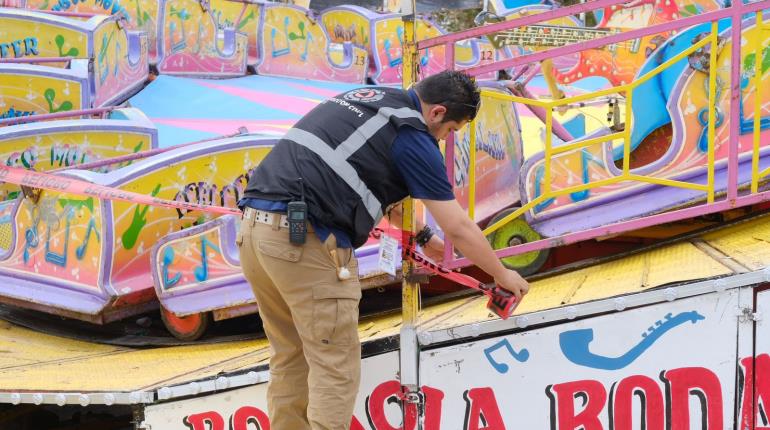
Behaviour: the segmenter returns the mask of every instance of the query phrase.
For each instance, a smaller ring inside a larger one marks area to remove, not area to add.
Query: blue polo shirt
[[[399,129],[397,136],[391,147],[391,155],[395,168],[403,178],[412,198],[442,201],[449,201],[455,198],[452,187],[447,178],[446,169],[443,156],[434,137],[426,132],[406,126]],[[329,234],[334,234],[339,248],[352,248],[351,240],[345,232],[319,224],[311,216],[309,220],[321,242],[326,240]],[[238,205],[242,207],[246,206],[261,210],[275,212],[287,212],[287,202],[249,198],[241,200]],[[421,112],[421,104],[414,90],[408,90],[417,110]]]

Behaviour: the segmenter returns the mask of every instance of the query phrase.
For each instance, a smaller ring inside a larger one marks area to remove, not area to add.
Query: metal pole
[[[418,318],[420,294],[420,285],[414,277],[414,263],[404,253],[402,259],[402,272],[403,276],[402,287],[402,327],[400,333],[400,376],[403,394],[403,402],[404,422],[419,422],[418,411],[418,405],[420,401],[419,372],[419,354],[416,329]],[[409,88],[417,79],[417,56],[415,15],[416,7],[415,0],[401,0],[401,10],[404,27],[404,40],[402,56],[403,60],[402,64],[403,88]],[[403,202],[402,221],[402,247],[411,246],[414,235],[414,201],[409,197]]]

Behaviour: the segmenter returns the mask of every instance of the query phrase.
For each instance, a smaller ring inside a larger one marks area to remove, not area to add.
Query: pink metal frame
[[[728,172],[727,192],[725,198],[716,202],[673,211],[545,239],[499,250],[495,252],[500,258],[569,244],[608,235],[618,234],[660,224],[681,220],[705,214],[718,212],[770,200],[770,191],[742,196],[738,196],[738,141],[740,134],[740,91],[733,90],[730,97]],[[628,31],[588,41],[529,54],[464,70],[473,76],[571,54],[577,51],[598,48],[607,45],[708,22],[714,22],[730,16],[733,36],[742,34],[741,16],[770,8],[770,0],[763,0],[746,4],[740,1],[733,1],[730,7],[665,23]],[[611,6],[625,4],[628,0],[596,0],[539,14],[445,35],[417,42],[419,50],[441,45],[445,46],[447,69],[454,68],[454,44],[458,41],[502,31]],[[444,258],[447,268],[458,268],[473,264],[466,258],[454,259],[452,251],[452,244],[447,240]],[[446,147],[447,171],[449,178],[454,178],[454,139],[449,138]],[[733,60],[731,66],[731,90],[740,88],[741,62]],[[731,59],[740,58],[741,43],[732,43]]]
[[[0,126],[5,126],[17,124],[64,118],[69,118],[85,116],[101,115],[110,112],[118,107],[104,107],[102,108],[98,108],[79,110],[61,112],[46,114],[35,115],[20,117],[0,119]]]

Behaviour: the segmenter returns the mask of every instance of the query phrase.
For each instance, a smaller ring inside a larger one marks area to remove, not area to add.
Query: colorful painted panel
[[[166,74],[226,77],[245,75],[248,56],[248,36],[232,28],[219,28],[218,23],[221,16],[215,16],[208,3],[202,3],[197,0],[162,0],[160,4],[160,31],[158,41],[158,72]]]
[[[93,29],[95,24],[106,18],[95,18],[87,23],[83,23],[79,21],[18,9],[5,9],[0,12],[0,58],[66,57],[89,58],[89,29]]]
[[[158,32],[158,4],[157,0],[26,0],[27,9],[98,14],[119,15],[125,18],[128,30],[136,30],[146,33],[148,38],[149,60],[154,65],[156,61],[157,49],[156,36]]]
[[[536,25],[521,27],[504,32],[487,35],[489,40],[494,41],[496,46],[502,47],[498,51],[514,57],[537,51],[546,50],[558,46],[578,41],[578,35],[583,34],[583,23],[575,17],[569,16],[545,21]],[[553,10],[554,6],[539,4],[522,6],[499,13],[506,20],[512,20],[527,16],[539,14]],[[575,67],[577,55],[566,55],[551,60],[556,71]],[[557,29],[567,34],[549,37],[548,33]],[[587,37],[592,35],[595,33],[588,33]]]
[[[0,129],[0,162],[7,166],[28,168],[38,171],[47,171],[71,168],[83,164],[157,148],[157,132],[150,122],[138,109],[122,109],[117,112],[125,118],[120,120],[87,120],[61,121],[28,125],[22,127],[8,127]],[[3,183],[0,187],[0,200],[13,199],[18,195],[19,187]],[[104,172],[121,167],[120,163],[100,169]]]
[[[236,233],[240,226],[240,218],[232,216],[225,216],[191,228],[169,234],[160,239],[153,249],[151,260],[152,272],[156,293],[163,307],[178,315],[194,314],[206,311],[231,308],[255,302],[249,285],[243,276],[236,244]]]
[[[148,60],[148,41],[144,33],[126,31],[116,22],[106,22],[97,28],[93,34],[95,53],[92,82],[95,94],[91,105],[96,107],[113,105],[117,103],[121,103],[134,92],[143,86],[149,75]]]
[[[151,163],[139,164],[120,171],[113,172],[111,177],[118,179],[120,188],[165,199],[230,206],[234,207],[241,196],[248,180],[250,170],[256,167],[269,150],[274,141],[257,139],[253,137],[239,137],[215,143],[207,143],[168,153],[152,159]],[[114,220],[111,235],[114,239],[113,261],[110,282],[117,291],[152,288],[153,283],[150,267],[151,248],[160,238],[175,231],[192,227],[214,217],[210,214],[135,205],[127,202],[115,201],[111,203]]]
[[[167,236],[159,242],[157,253],[153,258],[153,269],[158,276],[156,285],[160,288],[159,294],[165,291],[178,291],[204,285],[211,279],[220,280],[225,277],[234,276],[241,277],[242,272],[238,263],[237,251],[234,255],[232,251],[235,237],[233,233],[238,229],[239,220],[234,217],[223,217],[203,226],[187,229]]]
[[[50,279],[67,286],[98,291],[101,285],[100,278],[105,265],[102,259],[103,235],[103,209],[97,200],[92,197],[85,198],[81,196],[43,192],[39,201],[35,204],[29,199],[20,199],[14,218],[14,236],[13,251],[9,258],[3,261],[0,271],[6,274],[15,273],[26,278]]]
[[[0,296],[13,297],[24,302],[35,302],[34,291],[49,291],[47,303],[54,313],[67,312],[80,316],[101,314],[107,301],[96,302],[77,297],[75,291],[91,291],[94,296],[118,298],[125,304],[139,304],[153,299],[150,260],[152,246],[163,236],[192,226],[213,217],[202,213],[138,205],[123,201],[100,200],[98,195],[77,197],[44,190],[37,205],[25,198],[15,215],[14,246],[0,267],[0,278],[10,276],[23,279],[27,287],[22,289],[9,282],[0,283]],[[91,182],[167,199],[234,206],[248,179],[248,171],[259,163],[275,141],[246,136],[197,145],[172,151],[107,173],[79,172],[72,175]]]
[[[483,97],[480,111],[476,119],[476,137],[475,206],[474,217],[477,222],[493,216],[502,208],[507,207],[519,201],[518,173],[521,167],[523,147],[521,128],[515,106],[510,102],[503,101],[489,97]],[[457,133],[454,158],[454,179],[455,195],[463,207],[468,207],[470,188],[469,168],[470,164],[470,126]]]
[[[24,281],[2,283],[0,294],[5,297],[33,297],[50,285],[56,285],[64,291],[87,291],[89,295],[102,296],[102,275],[105,267],[104,252],[104,208],[96,197],[71,195],[47,191],[41,192],[39,201],[22,197],[18,187],[4,184],[1,190],[3,199],[11,199],[2,205],[0,248],[3,255],[0,264],[0,276],[21,277]],[[141,113],[133,108],[119,111],[120,120],[78,120],[5,127],[0,132],[0,159],[8,166],[32,168],[39,171],[47,171],[73,167],[83,163],[135,153],[157,147],[156,131]],[[42,301],[62,309],[92,309],[93,301],[53,293]],[[61,299],[59,303],[49,302],[57,297]],[[120,168],[119,164],[110,167]]]
[[[143,33],[126,31],[115,17],[98,16],[83,21],[18,9],[7,9],[0,12],[0,40],[9,40],[8,44],[0,45],[0,57],[71,57],[85,60],[94,59],[93,73],[87,66],[85,70],[89,73],[88,97],[81,100],[79,108],[98,107],[119,103],[143,85],[149,75],[148,66],[147,39]],[[44,93],[52,111],[55,103],[49,96],[48,87],[44,82],[30,86],[19,87],[25,89],[34,88]],[[80,72],[84,69],[82,65],[71,63],[46,63],[46,67],[57,66],[76,69]]]
[[[70,63],[70,69],[63,69],[20,64],[0,64],[0,118],[8,118],[25,117],[33,115],[64,112],[91,107],[88,74],[88,60],[77,60]]]
[[[402,79],[402,61],[404,37],[403,22],[399,14],[379,18],[372,23],[372,37],[376,70],[372,78],[376,83],[391,84],[400,83]],[[483,41],[471,40],[456,44],[456,63],[458,70],[472,66],[492,63],[497,60],[499,54]],[[427,76],[445,69],[445,49],[443,46],[421,51],[418,56],[421,76]],[[439,36],[445,32],[429,21],[420,18],[417,22],[417,39],[421,40]],[[479,79],[487,79],[492,77],[488,75],[479,77]]]
[[[266,4],[262,6],[260,32],[260,60],[256,67],[257,73],[265,75],[303,78],[317,80],[353,83],[365,83],[369,59],[366,51],[348,42],[332,44],[322,24],[310,16],[307,10],[300,7],[276,4]]]
[[[602,49],[587,50],[579,53],[578,63],[570,69],[565,71],[554,70],[557,80],[562,83],[570,83],[591,76],[600,76],[605,78],[614,86],[631,82],[649,56],[672,34],[662,33],[608,46]],[[604,9],[601,22],[596,26],[608,32],[634,29],[668,22],[682,17],[694,15],[722,8],[721,2],[713,0],[682,0],[662,3],[654,0],[646,0],[634,3],[630,8],[624,5]]]
[[[678,188],[648,185],[627,181],[563,195],[541,202],[530,213],[537,229],[548,236],[564,233],[568,224],[571,231],[659,212],[668,208],[692,204],[705,199],[705,192]],[[690,67],[677,80],[667,106],[672,118],[672,131],[667,135],[649,137],[659,139],[670,139],[671,144],[656,160],[642,167],[632,169],[632,173],[659,178],[676,179],[698,184],[706,184],[708,157],[707,119],[708,115],[708,74]],[[597,144],[554,157],[551,164],[551,190],[556,191],[573,186],[615,177],[621,174],[620,163],[611,144]],[[726,30],[719,36],[726,40],[719,53],[717,62],[715,128],[715,188],[717,192],[726,188],[726,160],[728,153],[728,128],[725,119],[730,106],[726,83],[729,79],[730,30]],[[753,142],[753,126],[754,102],[757,92],[753,77],[756,69],[753,51],[743,49],[743,78],[741,82],[741,135],[738,140],[739,162],[738,183],[745,185],[751,180],[751,153]],[[525,164],[522,182],[526,185],[526,202],[542,194],[545,187],[544,155],[540,154]],[[770,109],[767,102],[769,96],[764,93],[760,113],[760,171],[770,165],[767,148],[770,144]],[[752,19],[744,22],[743,38],[750,47],[757,38],[763,41],[768,38],[767,21],[759,32]],[[761,88],[770,84],[769,70],[760,64]],[[661,107],[635,103],[631,109],[644,111]],[[574,221],[560,216],[573,213],[583,221]],[[596,210],[597,216],[590,221],[592,212]],[[646,194],[645,199],[640,195],[643,190]]]
[[[340,6],[325,10],[319,18],[335,43],[350,42],[367,50],[371,59],[370,76],[376,84],[399,84],[401,80],[402,47],[403,43],[403,23],[399,14],[378,14],[358,6]],[[455,49],[456,67],[461,69],[489,63],[499,59],[502,53],[497,51],[486,40],[472,39],[457,43]],[[420,72],[424,77],[445,69],[444,47],[436,47],[420,54]],[[418,18],[417,39],[435,37],[445,33],[442,29],[426,19]],[[478,80],[494,78],[493,74],[478,76]]]
[[[221,32],[227,29],[233,29],[248,36],[248,65],[256,64],[258,57],[258,39],[261,8],[256,4],[244,3],[240,3],[227,0],[214,0],[210,2],[211,13],[216,21],[217,28]]]

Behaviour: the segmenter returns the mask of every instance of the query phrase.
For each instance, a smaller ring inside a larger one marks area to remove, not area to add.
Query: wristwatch
[[[423,248],[430,240],[434,234],[430,227],[426,224],[421,231],[416,234],[415,239],[416,243]]]

